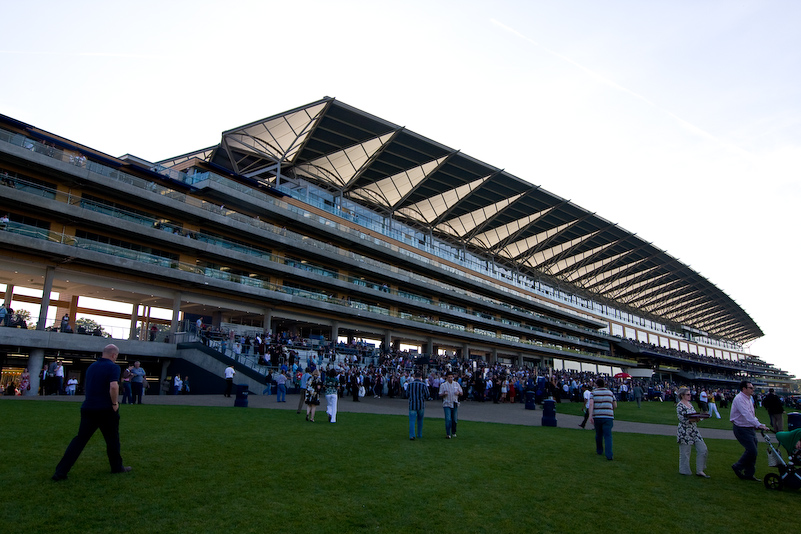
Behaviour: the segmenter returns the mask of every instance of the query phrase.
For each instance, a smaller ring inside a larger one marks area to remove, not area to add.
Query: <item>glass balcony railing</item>
[[[262,249],[226,240],[199,232],[188,232],[186,236],[200,241],[234,251],[254,256],[266,262],[277,263],[346,281],[382,292],[391,293],[413,301],[434,304],[430,299],[400,290],[392,290],[380,284],[367,282],[361,278],[344,276],[332,271],[295,260],[276,255]],[[14,179],[16,187],[37,195],[72,204],[78,204],[85,209],[149,227],[161,227],[166,230],[180,232],[180,225],[124,210],[48,188],[20,179]],[[281,231],[285,235],[303,240],[305,244],[321,248],[322,252],[348,256],[350,260],[403,274],[426,284],[436,286],[445,291],[457,291],[454,287],[397,268],[371,259],[285,230],[263,222],[265,230]],[[517,307],[508,307],[513,310],[559,326],[579,327]],[[497,322],[503,324],[510,324],[503,319],[490,316],[479,312],[460,309],[465,314],[476,317],[482,322]],[[554,332],[547,332],[541,328],[524,325],[523,328],[578,342],[579,338]],[[459,290],[464,294],[487,304],[502,304],[498,302],[467,291]],[[602,342],[586,341],[600,348],[606,347]],[[162,258],[160,262],[165,263],[168,259]],[[594,332],[589,329],[583,329],[589,332]]]
[[[222,270],[203,267],[144,252],[59,233],[19,223],[8,222],[3,230],[7,233],[21,235],[34,239],[57,243],[76,248],[110,255],[119,258],[124,258],[139,263],[197,274],[217,280],[236,283],[270,291],[293,295],[305,299],[329,303],[338,306],[361,310],[402,319],[411,317],[412,320],[458,330],[473,331],[462,326],[433,320],[429,317],[395,312],[383,307],[354,302],[347,299],[333,298],[325,293],[299,289],[276,284],[260,278],[235,274]],[[599,354],[569,349],[553,344],[525,340],[522,344],[534,345],[564,352],[594,357]],[[502,335],[496,333],[494,337],[502,341]]]

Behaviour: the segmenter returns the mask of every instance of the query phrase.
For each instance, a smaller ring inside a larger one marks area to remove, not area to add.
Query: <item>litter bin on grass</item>
[[[236,396],[234,406],[237,407],[248,407],[248,401],[249,389],[248,385],[244,384],[236,384]]]
[[[543,401],[543,413],[541,421],[542,426],[547,426],[556,427],[557,425],[555,406],[556,403],[554,399],[550,398]]]
[[[536,399],[536,392],[532,390],[527,390],[525,393],[525,410],[536,410],[536,405],[535,401]]]
[[[788,427],[788,431],[791,431],[801,427],[801,413],[797,412],[787,413]]]

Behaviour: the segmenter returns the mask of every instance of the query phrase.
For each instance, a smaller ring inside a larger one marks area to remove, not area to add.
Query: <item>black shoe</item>
[[[415,437],[410,437],[409,439],[412,441],[416,440],[415,439]]]
[[[752,475],[753,476],[748,477],[744,477],[744,480],[759,482],[762,482],[762,480]]]
[[[731,465],[732,469],[738,478],[742,479],[746,479],[746,477],[741,470],[737,469],[735,465]]]
[[[132,467],[130,466],[124,466],[118,471],[113,471],[114,474],[125,473],[131,472],[132,471]]]
[[[59,482],[57,481],[62,481],[67,479],[67,475],[54,474],[51,478],[54,481]]]

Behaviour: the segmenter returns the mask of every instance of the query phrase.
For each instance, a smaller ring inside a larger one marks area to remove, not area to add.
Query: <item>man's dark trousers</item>
[[[746,449],[740,459],[732,466],[736,469],[743,472],[743,475],[747,478],[753,477],[755,473],[755,466],[758,455],[758,445],[755,428],[743,427],[733,425],[733,433],[738,442]]]
[[[112,409],[98,410],[81,409],[81,420],[77,436],[71,441],[63,457],[56,468],[55,475],[65,477],[72,467],[96,430],[100,430],[106,442],[107,454],[112,472],[120,472],[123,466],[120,450],[119,427],[119,414]]]

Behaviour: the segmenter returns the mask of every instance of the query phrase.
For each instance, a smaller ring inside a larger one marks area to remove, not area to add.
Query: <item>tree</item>
[[[76,320],[76,332],[79,331],[80,327],[84,327],[86,334],[93,334],[98,328],[102,337],[107,337],[105,332],[102,326],[94,320],[86,318],[81,318]]]
[[[15,311],[16,314],[20,319],[24,320],[29,329],[35,328],[31,323],[31,314],[29,310],[24,309],[20,309]]]

